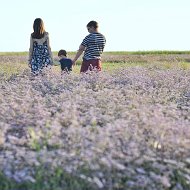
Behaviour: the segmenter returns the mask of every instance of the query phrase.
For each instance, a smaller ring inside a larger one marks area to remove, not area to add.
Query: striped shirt
[[[94,59],[101,59],[101,55],[104,49],[106,41],[105,36],[100,33],[99,33],[95,32],[97,33],[92,33],[85,37],[82,43],[80,44],[86,47],[86,50],[85,50],[83,58],[87,60]]]

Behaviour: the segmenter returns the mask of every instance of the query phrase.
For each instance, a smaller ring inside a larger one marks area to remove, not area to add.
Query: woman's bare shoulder
[[[50,33],[46,32],[44,33],[44,37],[47,36],[49,36],[49,34]]]

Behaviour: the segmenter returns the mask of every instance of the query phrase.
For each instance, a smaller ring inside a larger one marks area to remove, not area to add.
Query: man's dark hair
[[[95,21],[90,21],[87,25],[87,27],[94,27],[96,30],[98,27],[98,23]]]
[[[61,50],[58,52],[58,56],[64,55],[62,56],[67,56],[67,52],[65,50]]]

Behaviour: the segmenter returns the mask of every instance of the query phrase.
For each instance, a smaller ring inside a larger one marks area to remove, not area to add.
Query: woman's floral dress
[[[30,54],[29,65],[30,63],[31,71],[34,75],[35,74],[41,73],[44,68],[48,66],[52,65],[52,55],[51,50],[49,46],[49,38],[47,34],[41,39],[32,39],[32,44],[30,50],[31,51]],[[32,51],[31,49],[32,47]]]

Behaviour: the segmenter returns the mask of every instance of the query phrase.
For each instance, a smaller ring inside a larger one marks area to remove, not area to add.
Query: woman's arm
[[[32,55],[33,51],[33,40],[31,35],[30,38],[30,42],[29,55],[28,63],[31,64]]]
[[[53,56],[50,45],[49,34],[47,36],[47,41],[48,49],[51,60],[52,63],[51,63],[53,66]]]

